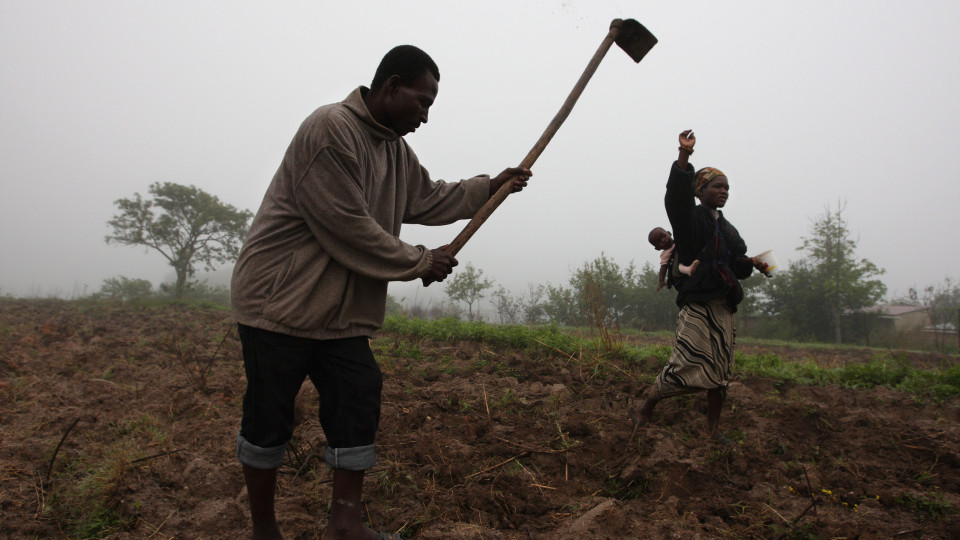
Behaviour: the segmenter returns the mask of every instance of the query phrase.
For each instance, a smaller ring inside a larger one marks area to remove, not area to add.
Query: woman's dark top
[[[753,266],[746,254],[746,245],[734,226],[725,219],[721,211],[717,210],[715,215],[709,208],[696,204],[694,167],[688,163],[686,170],[681,169],[675,161],[669,176],[665,198],[665,208],[673,231],[676,248],[676,256],[680,263],[688,265],[697,258],[701,262],[692,276],[681,276],[675,284],[677,293],[676,304],[681,307],[690,302],[704,302],[717,298],[726,298],[731,311],[735,312],[742,297],[742,289],[738,280],[748,277],[752,272]]]

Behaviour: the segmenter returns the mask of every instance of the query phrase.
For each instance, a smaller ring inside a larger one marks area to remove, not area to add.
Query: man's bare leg
[[[377,532],[363,525],[361,513],[361,504],[362,488],[365,471],[354,471],[335,468],[333,482],[332,502],[328,525],[323,535],[323,540],[338,540],[342,539],[357,540],[376,540],[378,536]]]
[[[278,527],[275,515],[274,508],[277,469],[258,469],[244,464],[242,467],[247,488],[253,528],[253,540],[282,540],[282,535]]]

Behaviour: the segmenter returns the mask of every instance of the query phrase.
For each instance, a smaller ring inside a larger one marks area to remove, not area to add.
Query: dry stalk
[[[591,332],[599,339],[605,351],[615,350],[621,346],[622,340],[619,329],[610,314],[605,296],[593,273],[585,272],[586,281],[584,291],[589,308]]]
[[[79,416],[66,430],[58,443],[49,462],[47,473],[43,483],[44,486],[49,483],[50,476],[52,472],[55,460],[60,449],[63,443],[69,434],[81,419]]]
[[[185,372],[189,382],[197,389],[204,392],[209,392],[208,383],[208,376],[212,370],[219,352],[232,330],[230,327],[225,333],[216,348],[212,355],[206,356],[199,355],[194,351],[184,352],[183,338],[172,337],[173,342],[172,347],[177,357],[179,363]]]
[[[525,456],[529,454],[529,452],[525,451],[521,453],[514,456],[494,465],[466,476],[467,479],[474,477],[498,468],[519,458]]]
[[[485,408],[489,424],[492,426],[492,419],[489,405],[488,401],[488,397],[485,388],[485,384],[482,383],[481,387],[482,389],[483,396]]]

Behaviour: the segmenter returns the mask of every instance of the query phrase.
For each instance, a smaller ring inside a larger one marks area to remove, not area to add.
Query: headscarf
[[[723,172],[718,169],[711,167],[706,167],[696,172],[695,187],[695,192],[699,193],[702,188],[704,187],[717,177],[722,176],[726,176]]]

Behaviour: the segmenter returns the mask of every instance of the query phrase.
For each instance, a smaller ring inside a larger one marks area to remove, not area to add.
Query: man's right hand
[[[447,251],[449,245],[444,246],[431,250],[432,258],[432,265],[427,274],[422,277],[423,285],[426,286],[433,282],[441,282],[452,272],[454,267],[458,265],[457,259]]]

